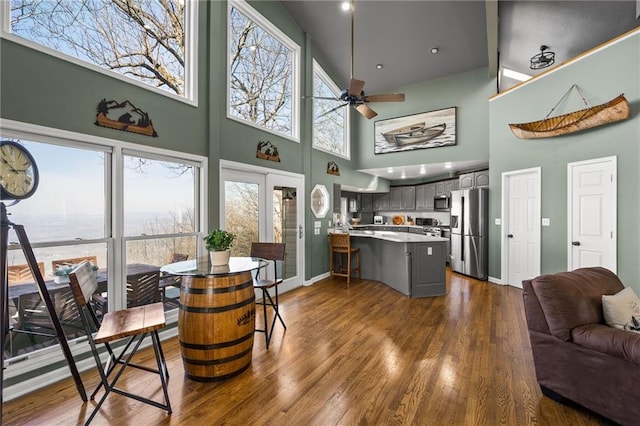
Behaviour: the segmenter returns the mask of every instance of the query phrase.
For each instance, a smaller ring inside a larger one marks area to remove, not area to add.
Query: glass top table
[[[166,265],[160,268],[161,272],[173,275],[199,277],[232,275],[255,270],[267,266],[268,262],[264,259],[252,257],[231,257],[228,265],[222,266],[212,266],[208,256],[197,259],[178,262]]]

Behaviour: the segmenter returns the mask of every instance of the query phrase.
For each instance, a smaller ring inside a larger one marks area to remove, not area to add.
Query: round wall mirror
[[[311,192],[311,208],[316,218],[324,218],[329,210],[329,194],[325,186],[320,184],[316,184]]]

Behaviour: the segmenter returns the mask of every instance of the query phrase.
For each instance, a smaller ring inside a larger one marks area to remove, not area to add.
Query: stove
[[[437,237],[441,237],[441,229],[438,227],[427,226],[423,226],[423,234],[426,235]]]

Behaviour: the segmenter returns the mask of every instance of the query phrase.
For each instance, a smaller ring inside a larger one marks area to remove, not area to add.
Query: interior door
[[[616,173],[617,164],[615,156],[599,159],[570,163],[568,167],[568,270],[592,266],[602,266],[616,273],[617,265],[617,248],[616,215],[617,208]]]
[[[533,278],[540,274],[540,195],[539,170],[513,174],[509,176],[506,188],[508,192],[507,202],[508,206],[508,219],[506,225],[506,238],[508,257],[508,283],[513,286],[521,288],[523,280]]]

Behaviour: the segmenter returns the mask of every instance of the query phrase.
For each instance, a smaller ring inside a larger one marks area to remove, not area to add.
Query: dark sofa
[[[615,274],[605,268],[593,267],[567,272],[545,275],[523,282],[523,297],[537,379],[543,393],[559,401],[567,399],[623,425],[640,425],[640,334],[607,326],[604,320],[601,297],[618,293],[625,287]]]

